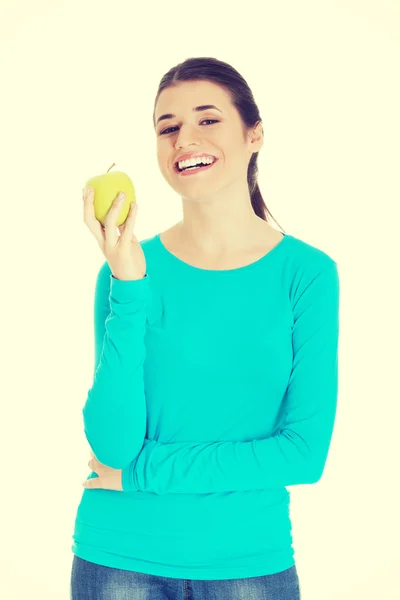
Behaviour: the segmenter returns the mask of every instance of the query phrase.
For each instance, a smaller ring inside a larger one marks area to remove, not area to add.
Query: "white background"
[[[0,597],[9,600],[68,600],[72,557],[71,545],[75,514],[82,492],[81,482],[88,474],[89,447],[84,436],[81,410],[92,382],[93,354],[93,298],[95,278],[104,257],[83,220],[81,191],[89,177],[105,172],[113,162],[133,179],[139,208],[136,231],[139,240],[151,237],[181,219],[181,199],[162,177],[157,164],[152,112],[158,85],[166,70],[189,57],[210,56],[230,63],[245,77],[253,92],[263,120],[265,142],[258,159],[260,190],[268,207],[285,231],[327,252],[338,264],[341,283],[340,383],[337,419],[325,473],[317,485],[291,487],[294,546],[303,600],[399,600],[399,560],[399,316],[399,150],[400,128],[399,107],[400,9],[397,1],[326,0],[189,3],[113,1],[7,0],[0,8],[1,291],[1,492]]]

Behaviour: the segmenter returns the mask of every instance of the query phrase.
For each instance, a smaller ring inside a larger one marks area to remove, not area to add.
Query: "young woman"
[[[158,162],[164,178],[182,198],[183,220],[154,237],[138,242],[133,232],[137,211],[135,206],[118,236],[116,222],[121,205],[117,203],[110,209],[104,229],[94,216],[93,194],[84,196],[85,222],[95,236],[106,259],[99,272],[95,292],[95,357],[94,380],[83,409],[84,431],[92,450],[91,474],[87,480],[75,521],[71,583],[71,600],[102,600],[143,598],[188,600],[249,598],[260,600],[298,600],[301,595],[291,536],[290,495],[285,486],[317,483],[323,474],[334,426],[338,385],[339,284],[337,263],[326,253],[289,234],[282,234],[267,222],[265,206],[256,179],[258,153],[264,142],[260,114],[246,82],[233,67],[212,58],[193,58],[173,68],[163,77],[155,100],[154,115]]]

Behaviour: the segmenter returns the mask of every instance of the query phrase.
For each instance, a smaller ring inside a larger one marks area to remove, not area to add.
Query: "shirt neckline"
[[[194,266],[187,263],[179,258],[167,249],[164,245],[161,239],[161,232],[155,235],[155,238],[159,246],[163,252],[169,259],[177,264],[179,264],[183,267],[194,272],[202,272],[212,274],[216,273],[219,274],[226,274],[246,271],[262,264],[274,256],[279,254],[280,251],[293,236],[282,232],[283,238],[272,248],[264,255],[255,261],[241,267],[230,269],[206,269]]]

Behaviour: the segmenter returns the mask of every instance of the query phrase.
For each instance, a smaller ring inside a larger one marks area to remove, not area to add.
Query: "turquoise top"
[[[318,483],[323,473],[334,427],[338,389],[339,285],[337,264],[327,253],[288,234],[262,258],[244,267],[225,270],[202,269],[187,264],[167,250],[158,234],[141,242],[147,265],[145,278],[134,281],[115,280],[106,261],[101,265],[96,281],[94,305],[95,359],[93,381],[82,410],[85,437],[99,462],[122,471],[122,491],[84,488],[75,521],[72,550],[77,556],[100,565],[167,577],[210,580],[254,577],[281,572],[295,564],[291,530],[289,486]]]

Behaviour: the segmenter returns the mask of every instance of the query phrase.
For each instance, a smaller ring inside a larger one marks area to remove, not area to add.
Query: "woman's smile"
[[[180,171],[177,164],[175,166],[174,164],[174,169],[178,176],[187,176],[192,175],[196,173],[201,172],[208,170],[214,166],[218,161],[218,159],[217,158],[214,162],[208,165],[196,166]]]

